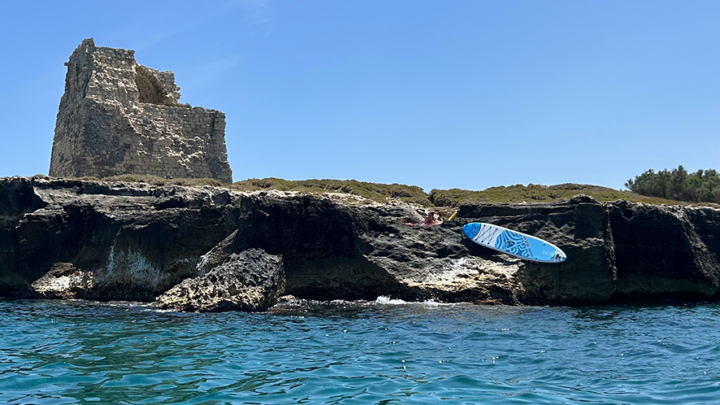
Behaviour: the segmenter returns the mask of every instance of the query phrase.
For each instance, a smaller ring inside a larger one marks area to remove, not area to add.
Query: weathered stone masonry
[[[225,114],[219,111],[179,104],[180,94],[172,72],[162,72],[139,65],[134,58],[134,51],[96,46],[91,38],[83,41],[69,58],[64,92],[58,111],[49,175],[56,177],[76,177],[91,176],[100,178],[123,174],[154,175],[169,178],[215,178],[225,182],[232,182],[232,173],[228,162],[225,138]]]

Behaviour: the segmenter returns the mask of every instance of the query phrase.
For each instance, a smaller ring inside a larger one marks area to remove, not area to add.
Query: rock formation
[[[215,178],[227,183],[232,182],[232,173],[228,162],[225,138],[225,116],[222,112],[179,104],[180,94],[172,72],[162,72],[139,65],[136,61],[132,50],[96,47],[92,38],[83,41],[69,58],[64,93],[60,102],[55,131],[49,175],[57,177],[81,177],[88,176],[100,178],[124,174],[154,175],[167,178]]]
[[[72,263],[55,263],[49,272],[31,284],[34,291],[39,297],[51,299],[81,299],[85,297],[85,293],[93,286],[93,273],[83,271],[76,269]]]
[[[283,258],[286,294],[309,299],[374,299],[381,295],[411,300],[470,301],[480,303],[528,304],[579,304],[658,299],[717,300],[720,295],[720,209],[656,206],[625,202],[599,203],[583,195],[561,203],[512,205],[472,204],[461,206],[457,220],[437,226],[422,227],[405,225],[423,218],[414,207],[402,204],[343,204],[321,196],[275,192],[246,193],[211,187],[150,186],[146,184],[37,178],[0,178],[0,296],[84,297],[88,299],[152,301],[185,280],[208,275],[228,262],[228,258],[255,248]],[[461,225],[475,221],[489,222],[539,236],[562,248],[569,258],[562,264],[539,264],[519,260],[480,247],[462,236]]]
[[[160,308],[186,311],[207,312],[216,312],[233,310],[250,311],[263,311],[276,304],[279,296],[284,290],[285,277],[282,258],[277,255],[269,255],[260,249],[248,249],[239,254],[231,254],[222,264],[215,267],[207,273],[195,278],[185,280],[160,296],[157,300]]]

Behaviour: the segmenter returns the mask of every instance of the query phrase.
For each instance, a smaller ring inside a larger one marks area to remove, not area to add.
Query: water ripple
[[[292,303],[263,314],[189,314],[159,311],[143,305],[45,301],[0,301],[0,394],[0,402],[13,404],[116,403],[124,404],[311,403],[338,404],[433,404],[440,403],[554,404],[563,403],[613,404],[716,403],[720,392],[720,305],[611,306],[576,308],[513,307],[405,302],[380,298],[377,302]]]

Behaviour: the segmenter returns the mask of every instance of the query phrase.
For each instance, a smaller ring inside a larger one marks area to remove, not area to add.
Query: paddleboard
[[[542,263],[559,263],[566,260],[566,255],[561,249],[546,241],[533,236],[511,230],[500,226],[484,223],[469,223],[463,226],[463,231],[466,236],[474,242],[482,246],[526,260]]]

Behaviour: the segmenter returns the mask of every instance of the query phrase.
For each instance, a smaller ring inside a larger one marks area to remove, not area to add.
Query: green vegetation
[[[145,175],[125,174],[103,178],[102,181],[136,182],[142,182],[157,186],[173,185],[186,186],[206,186],[223,187],[224,185],[220,180],[209,178],[187,178],[169,179],[157,176],[149,175]],[[91,178],[83,178],[81,179],[92,180]]]
[[[698,171],[694,173],[688,173],[681,164],[679,167],[670,171],[666,169],[658,172],[651,169],[628,181],[625,185],[631,191],[642,195],[684,201],[720,203],[720,174],[715,170],[711,169]]]
[[[243,191],[271,190],[290,191],[299,191],[314,194],[319,194],[329,192],[353,194],[378,202],[384,203],[391,199],[396,199],[408,203],[412,203],[424,206],[432,206],[427,194],[420,187],[397,184],[384,184],[364,182],[353,180],[346,180],[316,179],[293,181],[274,178],[267,178],[263,179],[249,179],[234,183],[230,188]]]
[[[292,181],[275,178],[249,179],[230,184],[223,184],[219,180],[207,178],[201,179],[188,178],[176,179],[167,179],[157,176],[129,174],[98,179],[86,177],[80,180],[105,181],[141,182],[157,186],[175,185],[186,186],[207,186],[222,187],[240,191],[255,191],[270,190],[304,192],[309,194],[342,193],[360,196],[379,203],[385,203],[392,199],[427,207],[457,207],[464,203],[476,202],[487,203],[528,203],[551,202],[570,198],[579,194],[589,195],[600,201],[626,200],[651,204],[666,204],[673,205],[682,203],[672,199],[641,195],[633,192],[617,190],[605,187],[570,183],[551,186],[538,185],[534,184],[492,187],[481,191],[473,191],[457,189],[442,190],[434,189],[427,195],[420,187],[397,184],[381,184],[348,180],[316,179]]]
[[[520,185],[492,187],[481,191],[471,191],[458,189],[442,190],[435,189],[430,192],[429,199],[435,206],[451,206],[456,207],[463,203],[473,202],[496,203],[522,203],[551,202],[569,198],[579,194],[589,195],[600,201],[613,201],[621,199],[652,204],[678,204],[678,202],[665,199],[648,197],[632,193],[598,186],[566,183],[552,186],[529,184],[528,186]]]

